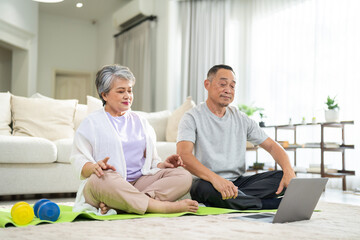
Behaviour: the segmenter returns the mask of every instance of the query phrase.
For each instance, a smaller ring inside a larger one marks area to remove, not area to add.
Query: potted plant
[[[255,170],[263,170],[264,166],[264,163],[254,162],[252,168]]]
[[[259,126],[261,127],[265,127],[265,122],[263,121],[264,117],[265,119],[266,117],[262,110],[260,110],[259,115],[260,115],[260,119]]]
[[[262,108],[261,108],[250,105],[249,106],[244,104],[239,104],[238,106],[239,110],[243,112],[248,116],[250,117],[251,116],[256,112],[258,111],[262,111],[264,109]]]
[[[253,114],[259,111],[260,120],[259,125],[261,127],[265,127],[265,123],[263,122],[263,118],[267,118],[266,117],[263,112],[264,108],[261,108],[250,105],[240,104],[238,106],[240,111],[244,112],[248,117],[255,115]]]
[[[336,96],[332,98],[329,96],[328,95],[327,100],[325,103],[327,105],[327,109],[325,111],[325,118],[326,122],[338,122],[339,120],[339,109],[340,109],[337,102],[336,97]]]

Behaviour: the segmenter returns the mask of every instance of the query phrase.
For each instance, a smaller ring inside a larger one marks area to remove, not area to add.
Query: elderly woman
[[[145,212],[168,213],[189,211],[196,212],[198,208],[198,202],[188,199],[175,201],[189,191],[192,181],[191,174],[182,168],[176,168],[184,165],[179,155],[172,155],[162,162],[158,156],[155,145],[157,136],[147,120],[132,112],[130,108],[133,100],[132,88],[135,83],[135,78],[127,67],[116,65],[108,65],[99,70],[96,76],[96,83],[97,91],[105,107],[87,116],[76,131],[71,157],[71,161],[76,170],[79,177],[83,180],[78,191],[73,211],[90,211],[105,215],[109,208],[130,213],[144,214]],[[117,213],[112,209],[108,214]]]

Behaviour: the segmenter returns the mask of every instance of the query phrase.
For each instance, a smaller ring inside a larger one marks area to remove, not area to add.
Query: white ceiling
[[[132,0],[64,0],[63,2],[57,3],[39,3],[39,8],[40,12],[43,12],[56,15],[60,15],[68,17],[86,20],[93,21],[97,21],[106,14],[111,13],[117,10],[123,6]],[[75,4],[79,2],[83,3],[83,8],[77,8]]]

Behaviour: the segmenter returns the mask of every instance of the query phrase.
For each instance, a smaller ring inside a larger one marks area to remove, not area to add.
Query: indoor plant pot
[[[325,111],[325,118],[326,122],[339,122],[339,108],[338,104],[336,100],[336,97],[332,98],[331,99],[329,95],[327,98],[327,101],[324,103],[327,105],[327,109]]]
[[[326,122],[339,122],[339,111],[336,109],[332,109],[330,110],[325,110],[325,118]]]

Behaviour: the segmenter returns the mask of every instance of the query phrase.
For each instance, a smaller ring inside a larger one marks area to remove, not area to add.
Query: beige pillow
[[[102,101],[99,99],[91,96],[87,96],[87,105],[88,109],[87,110],[87,114],[89,114],[93,112],[102,108],[103,106]]]
[[[11,129],[9,125],[11,124],[11,99],[11,94],[8,92],[0,92],[0,135],[11,135]]]
[[[177,109],[176,109],[168,119],[167,127],[166,132],[166,141],[171,142],[176,142],[178,131],[178,126],[181,119],[185,112],[191,109],[197,105],[192,101],[191,96],[189,96],[183,104]]]
[[[165,111],[154,112],[146,113],[148,112],[138,111],[132,111],[143,117],[147,119],[150,125],[153,127],[157,137],[157,141],[166,141],[166,132],[168,119],[171,114],[172,113],[168,110],[163,110]]]
[[[72,138],[74,134],[74,118],[76,106],[78,101],[76,100],[57,100],[45,98],[29,98],[14,96],[12,96],[11,101],[13,128],[13,135],[18,136],[29,136],[45,138],[52,141],[65,138]]]
[[[39,93],[36,93],[32,95],[31,98],[38,98],[53,99],[54,101],[54,98],[51,98],[46,96]]]
[[[74,128],[75,130],[78,128],[82,121],[87,115],[87,105],[81,104],[77,104],[75,112],[74,121]],[[53,98],[51,98],[43,95],[39,93],[36,93],[32,95],[31,98],[42,98],[56,100]]]
[[[88,109],[87,105],[83,104],[77,104],[77,105],[74,118],[74,129],[76,130],[84,119],[86,118]]]

